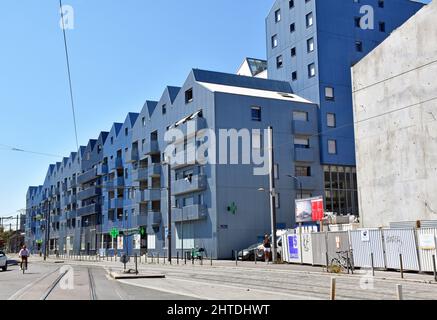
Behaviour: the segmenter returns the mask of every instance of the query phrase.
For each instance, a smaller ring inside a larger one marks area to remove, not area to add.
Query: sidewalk
[[[191,260],[186,262],[180,259],[178,265],[177,259],[173,259],[171,264],[161,256],[158,263],[156,258],[152,259],[142,256],[137,259],[138,270],[143,270],[151,267],[156,268],[185,268],[189,267],[194,268],[212,269],[247,270],[251,270],[281,273],[300,273],[308,275],[327,275],[326,267],[294,264],[276,264],[261,262],[238,261],[238,262],[227,260],[195,260],[194,265]],[[119,258],[115,259],[110,257],[100,258],[96,256],[82,256],[76,259],[61,256],[58,258],[51,256],[46,261],[50,263],[61,262],[79,264],[96,265],[116,271],[121,271],[124,267]],[[400,272],[375,270],[375,274],[374,279],[399,282],[403,281],[408,282],[424,283],[437,285],[432,274],[428,274],[413,272],[404,272],[404,277],[402,280]],[[368,269],[355,270],[354,274],[349,274],[345,273],[339,274],[329,274],[338,277],[360,277],[364,275],[372,277],[372,271]],[[135,269],[134,257],[130,257],[130,262],[126,264],[126,269]],[[31,257],[31,261],[44,261],[39,257]]]

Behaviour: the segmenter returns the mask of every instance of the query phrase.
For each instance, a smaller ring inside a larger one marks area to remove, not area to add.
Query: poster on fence
[[[117,239],[117,249],[119,250],[123,250],[123,236],[118,236]]]
[[[134,237],[134,249],[138,250],[141,249],[141,236],[140,234],[136,234],[132,237]]]
[[[299,250],[297,238],[297,235],[289,235],[288,237],[289,247],[289,251],[290,259],[299,259]]]
[[[434,250],[436,249],[435,236],[432,234],[420,234],[419,237],[419,246],[421,250]]]
[[[296,223],[301,223],[319,221],[323,220],[324,216],[324,205],[322,197],[317,197],[315,198],[301,199],[295,200],[295,211]]]

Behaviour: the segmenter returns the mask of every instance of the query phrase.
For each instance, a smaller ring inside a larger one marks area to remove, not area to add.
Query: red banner
[[[324,208],[323,199],[316,199],[318,200],[313,200],[311,201],[312,209],[312,220],[315,221],[319,221],[323,220],[324,216]]]

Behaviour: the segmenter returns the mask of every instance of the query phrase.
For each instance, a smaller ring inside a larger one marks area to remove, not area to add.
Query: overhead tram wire
[[[75,132],[75,137],[77,150],[79,150],[79,148],[77,126],[75,107],[74,100],[72,83],[71,76],[70,62],[68,50],[67,39],[66,35],[65,28],[64,16],[62,10],[63,7],[62,0],[59,0],[60,11],[62,24],[63,37],[64,41],[64,45],[66,58],[67,70],[68,73],[69,87],[71,104],[73,119],[74,128]]]
[[[40,152],[27,150],[11,146],[2,144],[0,144],[0,150],[10,151],[15,152],[26,153],[38,155],[46,156],[48,157],[63,158],[62,156],[58,155]]]

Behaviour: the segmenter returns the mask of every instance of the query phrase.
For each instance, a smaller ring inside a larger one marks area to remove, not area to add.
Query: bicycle
[[[21,266],[22,273],[25,274],[25,270],[26,272],[28,268],[28,259],[26,258],[27,259],[22,259]]]
[[[337,257],[331,259],[330,266],[329,265],[330,272],[337,273],[343,272],[347,270],[349,274],[349,270],[353,270],[350,253],[349,251],[339,251],[335,253],[337,253]]]

